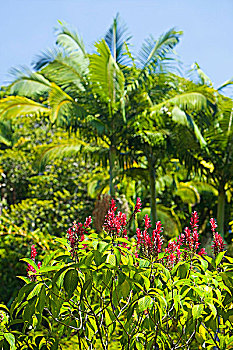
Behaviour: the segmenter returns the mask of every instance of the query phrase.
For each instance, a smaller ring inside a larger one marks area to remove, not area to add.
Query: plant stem
[[[224,237],[224,228],[225,210],[225,184],[221,182],[219,187],[218,196],[217,213],[217,221],[219,229],[219,233]]]
[[[151,221],[152,227],[155,227],[155,224],[157,219],[156,200],[156,180],[155,167],[155,163],[154,156],[151,154],[148,160],[149,166],[150,187],[151,197],[150,203],[151,209]]]

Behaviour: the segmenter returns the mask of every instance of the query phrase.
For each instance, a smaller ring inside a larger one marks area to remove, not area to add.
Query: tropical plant
[[[28,277],[21,277],[26,282],[9,310],[3,306],[0,339],[1,346],[7,349],[61,349],[61,340],[76,336],[78,349],[92,349],[99,346],[104,349],[109,349],[111,341],[118,341],[123,349],[151,349],[155,348],[168,349],[196,349],[200,346],[210,349],[230,349],[232,345],[232,313],[230,306],[233,285],[231,275],[233,260],[225,255],[223,239],[216,231],[216,222],[212,218],[211,225],[214,239],[213,244],[214,259],[204,255],[204,250],[199,248],[198,217],[196,211],[192,215],[190,225],[178,239],[169,242],[168,247],[162,252],[161,222],[157,222],[154,231],[149,236],[150,219],[145,215],[145,226],[142,231],[138,227],[136,243],[127,240],[126,217],[122,212],[116,212],[115,202],[112,200],[104,225],[104,237],[90,232],[91,217],[86,218],[85,224],[76,221],[67,233],[67,239],[60,240],[65,250],[47,254],[42,263],[35,260],[37,252],[33,244],[31,251],[31,259],[21,259],[27,263]],[[134,217],[142,207],[138,198],[133,214]]]

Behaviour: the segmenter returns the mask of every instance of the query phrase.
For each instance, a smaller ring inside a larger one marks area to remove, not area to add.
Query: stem
[[[151,155],[148,160],[149,166],[150,187],[151,195],[150,205],[151,207],[151,219],[152,227],[155,227],[156,220],[157,220],[156,201],[156,182],[155,165],[155,161],[153,155]]]
[[[221,233],[224,238],[224,228],[225,210],[225,188],[224,190],[225,184],[221,182],[219,187],[218,196],[217,213],[217,221],[219,229],[219,233]]]
[[[110,182],[109,187],[110,185],[110,193],[111,197],[114,197],[115,195],[115,190],[113,182],[114,178],[114,157],[115,159],[114,155],[115,151],[114,153],[114,148],[111,146],[109,150],[109,168]]]

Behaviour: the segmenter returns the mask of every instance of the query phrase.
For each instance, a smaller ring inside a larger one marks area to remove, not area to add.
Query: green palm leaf
[[[110,50],[104,39],[95,45],[98,53],[90,56],[90,72],[92,83],[93,81],[95,91],[99,94],[104,101],[110,104],[114,104],[118,100],[122,99],[124,95],[124,85],[125,81],[124,76],[121,70],[111,54]]]
[[[42,69],[41,72],[48,80],[52,81],[58,85],[65,89],[73,90],[77,93],[77,89],[83,91],[86,89],[84,83],[86,83],[85,77],[86,77],[88,70],[88,59],[78,55],[76,53],[65,56],[60,52],[54,59],[54,60]],[[74,85],[74,87],[71,86]]]
[[[13,145],[13,132],[10,119],[5,121],[0,121],[0,143],[4,144],[5,146],[10,147]]]
[[[138,58],[140,63],[143,70],[150,65],[154,65],[160,61],[165,59],[165,58],[170,56],[168,55],[172,53],[174,48],[178,43],[180,39],[180,36],[184,33],[181,31],[176,32],[173,28],[168,31],[160,36],[158,40],[156,40],[151,36],[147,39],[145,41],[139,53],[139,57]]]
[[[49,49],[45,50],[35,57],[36,58],[32,61],[32,65],[34,69],[38,71],[50,63],[54,61],[59,54],[61,54],[61,50],[56,48],[52,48],[54,49]]]
[[[78,35],[75,31],[71,31],[66,25],[59,21],[60,26],[57,30],[57,39],[56,43],[60,46],[61,46],[65,49],[71,53],[76,52],[74,51],[79,52],[79,51],[85,56],[87,55],[83,41]]]
[[[204,72],[200,67],[196,61],[192,66],[192,70],[196,72],[198,76],[201,83],[202,84],[208,85],[209,86],[213,86],[213,84],[211,80]]]
[[[31,72],[27,69],[20,70],[15,68],[11,70],[11,74],[15,77],[15,80],[9,85],[8,89],[10,94],[16,94],[20,96],[34,97],[34,96],[47,92],[50,88],[50,81],[46,79],[43,75],[37,72]]]
[[[228,80],[222,84],[216,89],[219,91],[220,91],[226,87],[230,86],[228,85],[233,85],[233,78],[232,78]]]
[[[107,32],[105,36],[105,40],[115,61],[119,64],[127,64],[127,55],[126,57],[127,50],[127,46],[125,45],[129,45],[129,42],[131,38],[132,37],[128,35],[127,30],[128,30],[126,26],[121,20],[119,15],[118,13],[114,19],[113,23]]]
[[[84,108],[78,105],[78,103],[69,95],[58,86],[52,82],[51,87],[52,87],[49,94],[48,102],[51,108],[50,119],[52,123],[58,122],[57,123],[58,125],[62,125],[67,124],[67,121],[69,121],[69,124],[72,123],[72,119],[83,119],[83,118],[86,114]]]
[[[207,144],[200,131],[197,125],[191,116],[180,109],[179,107],[175,106],[172,110],[172,119],[177,123],[186,126],[191,129],[202,147],[206,147]]]
[[[104,157],[106,158],[110,150],[103,145],[97,146],[99,145],[92,146],[85,142],[79,139],[69,139],[71,140],[55,145],[53,144],[48,147],[43,147],[42,151],[38,157],[37,162],[40,168],[42,169],[50,162],[55,159],[61,159],[65,157],[73,157],[79,155],[82,151],[82,158],[86,156],[91,156],[92,160],[94,161],[98,160],[103,161]]]
[[[4,119],[17,117],[23,115],[27,115],[34,114],[38,115],[45,114],[50,114],[50,109],[43,105],[25,97],[17,96],[10,96],[0,100],[0,118]]]
[[[152,114],[157,112],[161,110],[162,107],[167,106],[176,106],[183,110],[194,111],[199,112],[203,110],[205,111],[208,107],[208,100],[204,95],[199,92],[185,92],[187,93],[179,94],[158,104],[156,104],[151,108]]]

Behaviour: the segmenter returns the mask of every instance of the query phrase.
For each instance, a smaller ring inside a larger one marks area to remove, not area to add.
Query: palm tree
[[[233,84],[233,80],[229,78],[229,80],[220,85],[215,91],[217,109],[214,114],[212,121],[204,131],[204,135],[208,149],[206,153],[204,148],[201,155],[206,163],[209,170],[207,177],[207,179],[216,189],[218,193],[217,210],[217,220],[220,231],[223,235],[226,227],[225,218],[226,193],[232,188],[233,172],[233,159],[232,155],[233,139],[233,128],[232,124],[233,112],[233,100],[227,97],[222,94],[223,89],[232,85]],[[213,84],[209,77],[205,74],[197,63],[192,66],[193,72],[197,74],[199,84],[206,87],[213,87]]]
[[[97,53],[89,55],[86,51],[82,41],[76,33],[69,30],[63,23],[57,33],[57,49],[44,52],[33,65],[37,72],[17,72],[17,78],[9,87],[9,93],[18,95],[8,97],[0,101],[0,113],[3,118],[33,113],[48,114],[52,123],[65,128],[77,134],[77,143],[61,145],[58,153],[58,146],[49,149],[49,155],[56,154],[60,156],[69,150],[73,152],[80,152],[80,147],[84,150],[93,154],[100,159],[104,156],[103,162],[109,165],[110,179],[110,194],[114,196],[114,179],[116,175],[117,162],[122,164],[123,160],[130,157],[131,150],[127,149],[123,152],[125,140],[129,133],[129,126],[138,114],[148,117],[151,112],[155,120],[162,107],[167,105],[172,106],[173,119],[187,125],[191,126],[203,144],[204,142],[190,114],[186,113],[188,110],[203,109],[208,105],[208,97],[199,89],[186,92],[175,90],[172,96],[163,93],[168,88],[166,79],[157,89],[155,76],[167,79],[169,76],[163,73],[168,69],[167,65],[172,61],[173,50],[179,41],[182,33],[171,29],[156,40],[151,37],[145,41],[136,59],[129,50],[129,35],[117,15],[104,39],[95,44]],[[154,222],[156,217],[155,172],[155,164],[154,147],[149,147],[150,151],[147,155],[148,164],[151,175],[151,211]],[[85,137],[89,144],[80,144],[78,137]],[[37,102],[42,95],[44,99],[43,103]],[[158,89],[160,94],[159,100],[155,97]],[[95,141],[95,145],[91,147],[89,143]],[[168,89],[171,94],[172,85]]]

